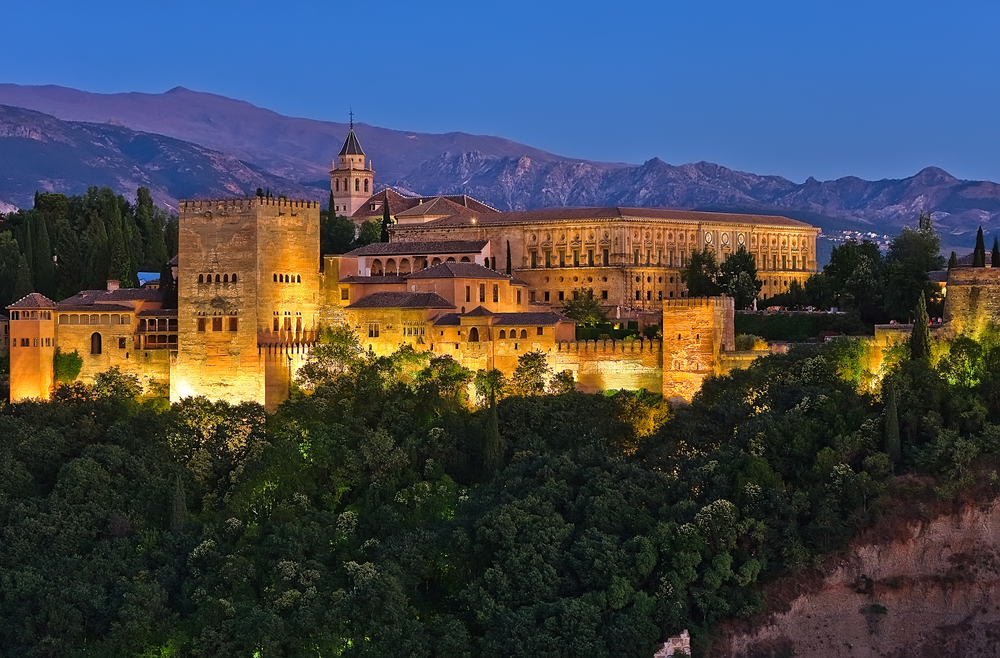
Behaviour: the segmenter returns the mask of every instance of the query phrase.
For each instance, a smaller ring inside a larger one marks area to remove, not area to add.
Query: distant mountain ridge
[[[1000,184],[962,180],[931,166],[908,178],[868,181],[853,177],[821,182],[811,178],[799,184],[782,177],[741,172],[708,162],[672,165],[656,157],[638,166],[566,158],[501,138],[460,133],[432,134],[391,130],[360,123],[354,125],[368,157],[374,161],[377,183],[426,194],[467,193],[505,211],[555,206],[606,205],[652,206],[779,213],[809,221],[828,230],[852,229],[892,234],[904,225],[915,225],[919,212],[930,209],[946,241],[964,244],[979,225],[992,232],[1000,218]],[[230,189],[229,195],[261,185],[324,201],[328,193],[328,170],[346,135],[347,124],[284,116],[242,101],[178,87],[162,94],[133,93],[97,94],[61,87],[0,84],[0,104],[27,108],[82,125],[21,115],[23,130],[34,135],[36,149],[22,153],[24,136],[15,135],[17,118],[5,109],[5,132],[0,132],[0,203],[23,205],[27,193],[73,179],[63,171],[102,162],[95,154],[60,155],[54,145],[67,143],[54,137],[83,131],[122,139],[112,160],[132,173],[124,178],[130,182],[147,177],[158,186],[159,198],[169,201],[184,196],[211,196]],[[129,161],[127,144],[139,139],[128,132],[163,150],[146,163]],[[192,173],[204,172],[206,179],[181,171],[190,156]],[[174,167],[161,168],[161,159]]]

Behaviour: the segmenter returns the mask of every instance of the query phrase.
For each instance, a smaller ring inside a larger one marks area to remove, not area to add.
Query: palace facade
[[[318,203],[266,198],[182,201],[179,205],[179,253],[174,263],[179,308],[165,310],[155,287],[87,291],[57,303],[35,293],[10,305],[11,399],[48,398],[54,385],[53,356],[56,348],[83,356],[80,379],[90,383],[96,374],[115,366],[138,376],[146,388],[168,392],[171,400],[197,395],[234,402],[256,401],[273,410],[288,395],[290,384],[326,324],[346,321],[367,349],[385,355],[404,345],[452,358],[472,370],[498,368],[510,376],[525,351],[543,351],[554,372],[570,370],[582,391],[640,387],[689,400],[707,376],[739,367],[755,355],[734,352],[732,298],[687,298],[680,272],[693,252],[711,248],[721,261],[743,247],[756,257],[765,299],[816,272],[816,228],[784,217],[635,208],[565,208],[503,213],[468,196],[408,197],[388,188],[374,193],[374,172],[352,127],[330,174],[335,211],[357,221],[381,221],[386,204],[394,221],[389,242],[372,244],[343,255],[320,257]],[[584,289],[592,290],[614,321],[660,326],[657,339],[577,341],[575,322],[560,313],[567,300]]]

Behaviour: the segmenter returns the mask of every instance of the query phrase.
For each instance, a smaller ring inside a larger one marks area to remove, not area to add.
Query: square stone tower
[[[171,401],[197,395],[234,402],[252,400],[264,404],[268,402],[267,351],[275,351],[281,346],[306,344],[314,339],[318,322],[319,264],[319,203],[260,197],[248,199],[179,202],[178,311],[179,352],[171,368]]]
[[[330,172],[331,178],[331,189],[334,199],[334,207],[330,209],[336,214],[349,217],[362,207],[374,192],[374,171],[370,163],[366,166],[366,156],[354,131],[352,115],[349,133],[334,165]]]

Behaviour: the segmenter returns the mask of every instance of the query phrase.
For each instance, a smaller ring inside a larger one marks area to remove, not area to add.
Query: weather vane
[[[350,129],[353,130],[353,110],[351,107],[350,114]]]

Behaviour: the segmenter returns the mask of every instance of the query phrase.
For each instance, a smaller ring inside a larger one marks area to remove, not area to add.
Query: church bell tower
[[[350,130],[331,172],[331,189],[334,199],[334,211],[337,215],[352,216],[374,192],[374,173],[370,161],[366,167],[366,157],[353,128],[353,111],[351,115]]]

